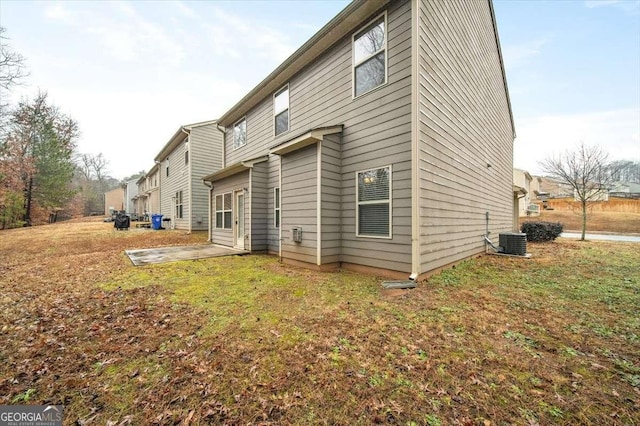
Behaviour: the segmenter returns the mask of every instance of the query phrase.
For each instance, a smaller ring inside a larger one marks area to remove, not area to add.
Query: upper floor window
[[[359,96],[385,83],[387,79],[386,54],[386,27],[386,14],[383,14],[358,33],[353,36],[353,59],[354,97]]]
[[[289,86],[287,85],[274,95],[274,127],[276,136],[289,130]]]
[[[166,177],[169,177],[169,167],[167,164],[166,169]]]
[[[357,226],[357,236],[387,238],[391,238],[391,166],[386,167],[357,172],[357,212],[356,216]]]
[[[184,156],[185,165],[188,165],[189,163],[189,152],[190,151],[186,150],[185,149]]]
[[[240,148],[246,144],[246,118],[243,118],[235,124],[233,129],[234,133],[233,145],[234,149]]]

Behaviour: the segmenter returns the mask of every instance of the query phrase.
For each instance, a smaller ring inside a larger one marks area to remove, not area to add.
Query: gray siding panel
[[[226,165],[263,155],[271,148],[314,128],[342,124],[344,129],[340,139],[323,142],[322,192],[323,262],[343,261],[407,272],[411,272],[411,200],[410,179],[407,173],[411,168],[411,30],[410,1],[393,1],[387,8],[388,43],[387,47],[388,65],[388,83],[354,100],[352,96],[352,38],[350,33],[289,81],[291,130],[275,138],[273,132],[273,101],[271,95],[245,113],[247,122],[247,144],[237,150],[233,150],[233,128],[229,125],[226,136]],[[282,222],[283,252],[300,260],[316,264],[316,211],[314,201],[304,195],[316,194],[316,175],[312,173],[315,162],[310,158],[300,159],[296,177],[289,173],[282,189]],[[387,166],[393,167],[393,239],[356,238],[355,219],[355,171]],[[273,188],[278,187],[278,156],[270,156],[268,166],[267,229],[267,243],[269,252],[278,252],[279,230],[273,227]],[[290,226],[303,224],[303,247],[291,246]],[[291,161],[297,153],[291,153],[283,157],[283,162]],[[355,28],[354,33],[367,24],[368,20]],[[340,246],[348,247],[349,251],[341,253]],[[307,174],[310,181],[302,184]]]
[[[341,167],[341,134],[325,135],[321,148],[322,162],[321,179],[322,187],[321,201],[322,205],[321,218],[321,224],[322,246],[321,245],[322,264],[339,262],[341,259],[341,203],[342,199],[341,188],[342,184]]]
[[[189,165],[191,168],[191,189],[192,193],[191,200],[192,218],[192,230],[208,230],[208,214],[209,188],[203,184],[202,178],[220,169],[222,164],[222,133],[216,129],[215,124],[210,124],[193,128],[190,135],[190,153]]]
[[[268,186],[268,166],[266,162],[255,164],[251,171],[251,187],[249,192],[251,199],[251,226],[250,230],[251,246],[251,251],[266,251],[268,247],[267,229],[268,213],[268,199],[269,195]]]
[[[316,248],[317,244],[317,145],[313,145],[282,156],[282,166],[281,211],[283,236],[282,247],[282,257],[315,264],[317,260]],[[303,231],[302,243],[293,243],[291,229],[295,226],[301,226]]]
[[[208,195],[209,189],[202,182],[203,177],[219,169],[221,165],[222,153],[222,135],[216,128],[214,124],[191,128],[189,139],[189,162],[185,165],[185,144],[181,143],[162,160],[159,169],[160,181],[160,212],[166,218],[171,218],[174,228],[184,230],[208,230]],[[175,205],[174,198],[178,190],[183,192],[183,217],[180,219],[175,216]],[[167,164],[169,168],[169,177],[165,176]],[[151,205],[152,210],[157,208]]]
[[[190,201],[189,188],[189,170],[184,161],[184,152],[185,148],[184,144],[179,144],[167,157],[161,161],[160,167],[161,177],[161,201],[161,214],[166,218],[170,218],[172,226],[176,229],[185,230],[189,230],[189,205]],[[183,195],[183,213],[182,218],[177,218],[175,214],[175,196],[177,191],[182,191]],[[169,167],[169,177],[166,176],[166,170],[167,164]]]
[[[418,16],[419,58],[419,103],[418,107],[419,151],[421,272],[426,272],[483,251],[484,247],[482,237],[485,231],[485,212],[490,212],[490,231],[494,234],[512,230],[512,195],[511,190],[513,131],[511,127],[507,98],[501,70],[489,3],[485,1],[464,2],[451,1],[447,2],[421,2]]]

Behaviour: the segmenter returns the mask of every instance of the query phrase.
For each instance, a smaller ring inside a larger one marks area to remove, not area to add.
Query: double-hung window
[[[377,18],[361,31],[353,36],[353,61],[354,97],[357,97],[387,82],[387,58],[386,13]]]
[[[281,188],[278,187],[274,188],[274,227],[279,229],[280,225],[280,210],[281,212],[280,203],[280,189]]]
[[[215,200],[215,229],[232,229],[232,196],[231,192],[227,193],[221,194],[216,195]]]
[[[183,191],[177,191],[175,195],[175,216],[178,220],[183,218]]]
[[[234,124],[233,130],[234,134],[233,143],[233,149],[237,149],[245,145],[246,145],[246,118],[244,118]]]
[[[356,214],[357,228],[357,236],[364,237],[391,238],[392,211],[391,200],[391,166],[386,167],[356,172],[357,196],[357,210]]]
[[[289,86],[287,85],[274,95],[274,134],[277,136],[289,130]]]

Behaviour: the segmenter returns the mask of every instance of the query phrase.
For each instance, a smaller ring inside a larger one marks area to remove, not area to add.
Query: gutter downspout
[[[207,242],[212,242],[212,229],[211,225],[212,211],[212,199],[213,185],[210,181],[203,180],[203,184],[209,188],[208,195],[208,217],[207,224],[208,234],[208,238]]]
[[[159,161],[154,161],[156,162],[154,163],[158,165],[158,200],[159,205],[158,207],[158,211],[155,212],[155,214],[162,214],[162,171],[161,162]]]
[[[282,192],[282,155],[277,154],[279,159],[278,170],[278,183],[280,199],[280,225],[278,229],[279,237],[278,236],[279,259],[279,263],[282,263],[282,244],[283,240],[282,236],[283,220]]]
[[[189,209],[188,218],[188,233],[191,234],[192,230],[192,198],[192,179],[191,166],[193,157],[191,150],[190,136],[190,132],[187,132],[182,126],[181,128],[182,132],[187,135],[188,153],[188,164],[186,165],[188,170],[188,205]]]
[[[223,165],[221,167],[222,169],[226,167],[226,140],[225,142],[226,136],[226,130],[220,127],[216,121],[216,129],[220,132],[222,133],[222,148],[221,152],[222,158],[221,164]]]
[[[419,75],[419,35],[418,27],[419,1],[412,0],[411,5],[411,38],[412,42],[411,49],[411,67],[412,71],[411,76],[411,213],[411,227],[412,231],[411,244],[411,274],[408,278],[413,281],[417,280],[421,270],[420,239],[420,182],[419,175],[420,169],[419,165],[420,155],[418,130],[419,108],[419,83],[418,79]]]

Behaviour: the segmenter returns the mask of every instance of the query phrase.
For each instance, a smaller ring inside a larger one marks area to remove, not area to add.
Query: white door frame
[[[238,190],[234,192],[233,200],[234,224],[234,247],[240,249],[245,250],[245,236],[246,232],[245,225],[245,204],[246,200],[245,197],[244,190]],[[239,201],[242,197],[242,208],[240,209],[240,205]]]

